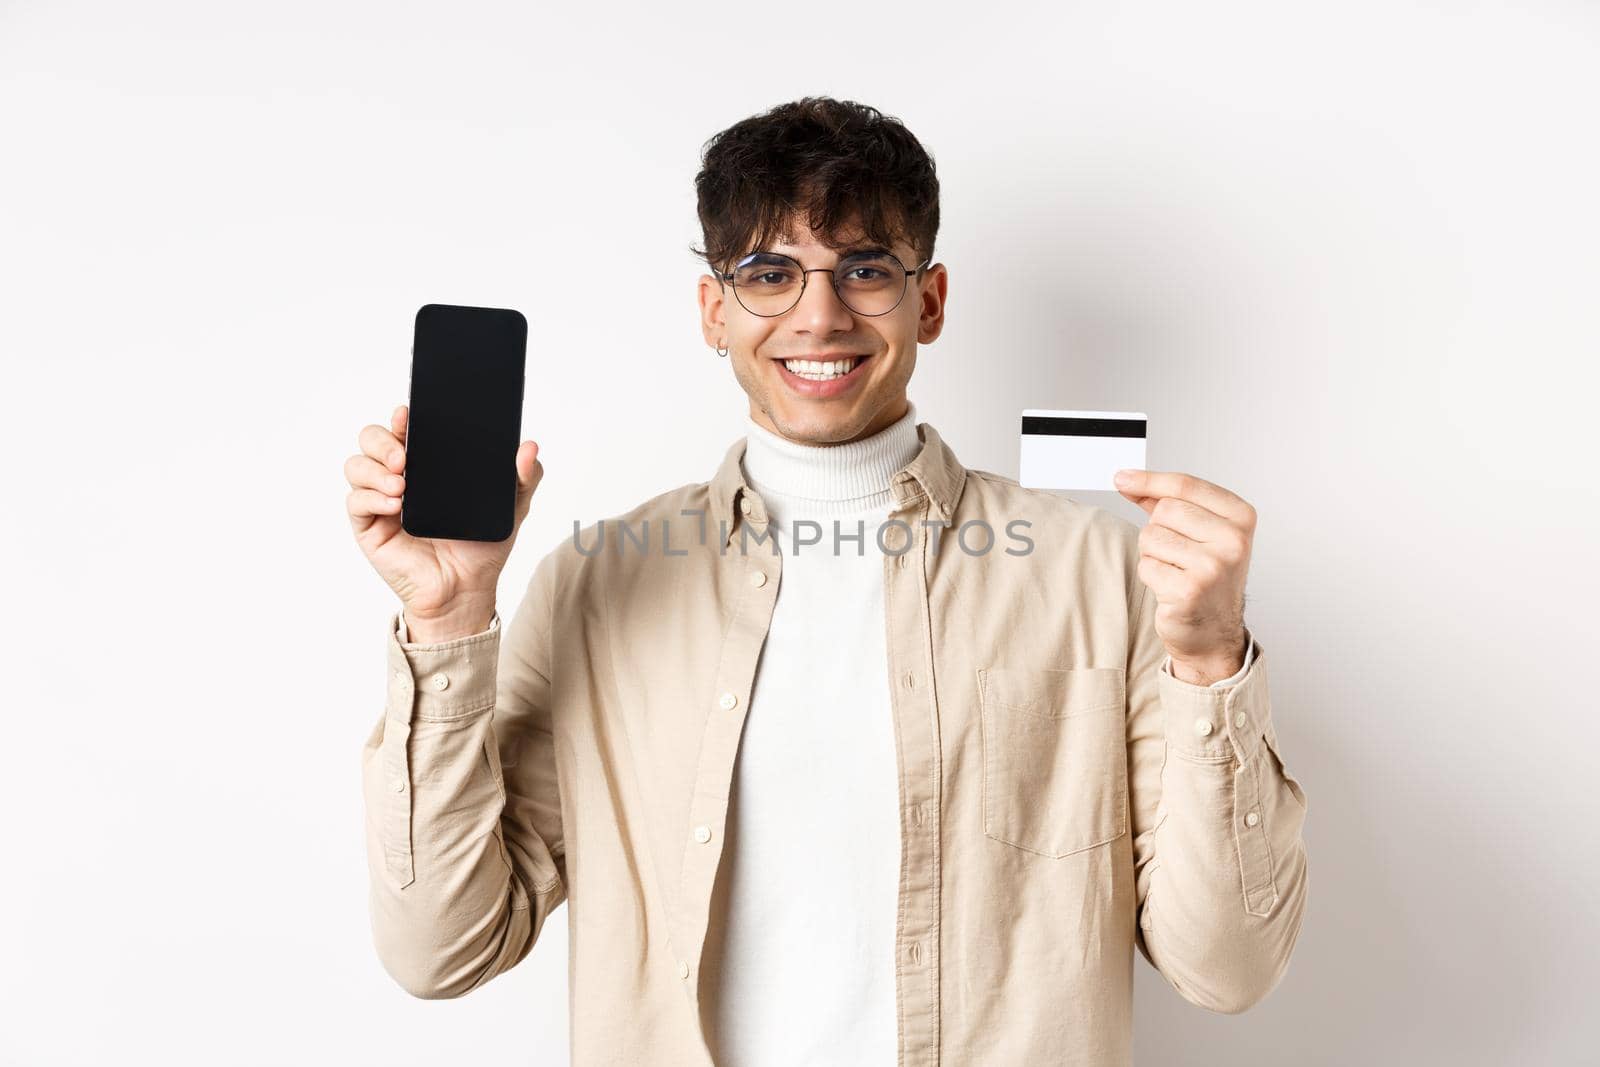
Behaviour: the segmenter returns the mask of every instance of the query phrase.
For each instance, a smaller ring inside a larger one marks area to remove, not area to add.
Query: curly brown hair
[[[794,235],[780,232],[790,215],[803,211],[811,230],[834,250],[843,248],[842,229],[855,220],[867,238],[888,247],[903,237],[919,257],[908,268],[931,256],[939,224],[939,185],[932,157],[898,119],[858,102],[809,95],[742,120],[706,141],[695,183],[705,247],[689,247],[715,271],[726,270],[737,257]]]

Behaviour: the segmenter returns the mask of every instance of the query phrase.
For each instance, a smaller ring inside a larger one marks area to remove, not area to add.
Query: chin
[[[783,436],[794,440],[822,445],[840,443],[850,439],[860,432],[863,423],[855,417],[853,412],[841,411],[835,414],[817,411],[809,413],[789,413],[794,416],[783,420],[773,419]]]

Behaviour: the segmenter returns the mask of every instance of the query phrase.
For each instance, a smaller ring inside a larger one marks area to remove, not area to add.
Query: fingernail
[[[1136,473],[1130,470],[1124,469],[1116,472],[1114,479],[1116,485],[1120,487],[1125,487],[1132,484],[1136,479]]]

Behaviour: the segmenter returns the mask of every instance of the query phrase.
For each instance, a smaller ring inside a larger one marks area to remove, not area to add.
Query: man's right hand
[[[414,642],[437,642],[478,633],[488,628],[494,615],[497,583],[543,472],[534,440],[522,441],[516,456],[517,486],[512,534],[499,543],[413,537],[402,528],[400,517],[401,497],[404,491],[405,441],[409,411],[403,404],[393,412],[389,429],[375,423],[362,428],[357,441],[362,451],[346,460],[345,473],[350,486],[347,508],[358,546],[403,603],[409,639]]]

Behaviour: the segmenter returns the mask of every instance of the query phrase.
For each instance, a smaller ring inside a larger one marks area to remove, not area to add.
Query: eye
[[[735,269],[734,285],[756,288],[784,289],[799,282],[798,268],[788,262],[774,262],[778,257],[753,257]]]

